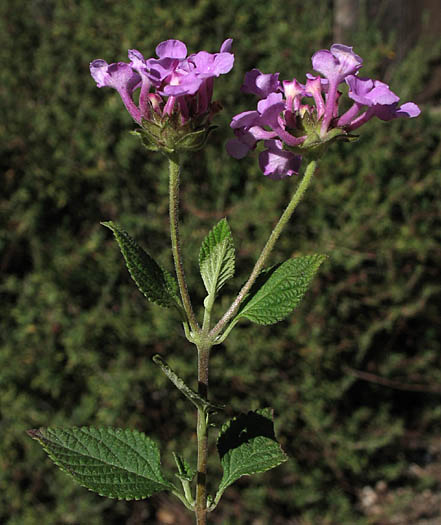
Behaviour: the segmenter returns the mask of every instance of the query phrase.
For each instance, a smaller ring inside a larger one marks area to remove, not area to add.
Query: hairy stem
[[[170,230],[173,258],[181,296],[184,309],[186,314],[192,331],[197,333],[199,330],[198,323],[193,310],[189,294],[187,287],[182,259],[179,232],[179,187],[180,169],[179,160],[177,156],[169,156],[169,202]]]
[[[207,416],[204,410],[199,407],[197,415],[197,444],[198,448],[197,469],[197,480],[195,508],[196,520],[197,525],[206,525],[207,521],[207,494],[206,485],[207,469],[208,447],[208,433]],[[210,346],[202,345],[198,347],[198,392],[202,397],[207,398],[208,394],[208,374]]]
[[[210,332],[210,336],[214,338],[218,334],[222,331],[229,321],[232,319],[239,309],[240,305],[254,283],[259,274],[262,270],[267,259],[287,222],[288,222],[310,183],[318,163],[314,160],[308,164],[303,177],[289,203],[273,230],[256,263],[248,280],[242,288],[230,307],[219,321]]]

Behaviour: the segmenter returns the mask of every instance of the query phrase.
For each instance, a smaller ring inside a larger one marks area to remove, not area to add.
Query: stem
[[[186,282],[182,259],[179,232],[179,180],[180,170],[179,159],[177,155],[173,156],[169,155],[169,202],[170,230],[173,258],[181,296],[184,308],[191,328],[193,332],[198,332],[199,328],[198,323],[193,310]]]
[[[192,508],[187,492],[185,495],[185,496],[175,489],[172,489],[171,491],[184,505],[188,510],[193,510],[193,506]]]
[[[197,480],[195,508],[196,520],[197,525],[206,525],[207,521],[207,495],[206,484],[207,468],[208,446],[208,435],[207,416],[204,410],[198,407],[197,420],[197,445],[198,449],[197,468]],[[202,397],[207,398],[208,392],[208,375],[209,355],[211,346],[202,345],[198,347],[198,392]]]
[[[251,288],[262,269],[267,259],[287,222],[288,222],[310,183],[317,166],[317,162],[313,159],[307,166],[304,175],[288,205],[273,230],[256,263],[248,280],[242,288],[230,307],[212,330],[209,335],[213,338],[222,331],[222,330],[237,312],[243,300]]]

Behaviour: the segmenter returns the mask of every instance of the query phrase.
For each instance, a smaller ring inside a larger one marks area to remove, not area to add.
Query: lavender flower
[[[121,97],[127,109],[136,122],[141,123],[141,115],[140,111],[135,104],[132,97],[134,91],[141,81],[140,76],[126,63],[120,62],[109,65],[105,60],[97,59],[90,64],[90,71],[92,76],[97,83],[97,87],[111,87],[117,90]]]
[[[259,164],[264,174],[272,178],[278,179],[298,173],[302,156],[307,155],[320,155],[329,144],[336,140],[352,141],[358,138],[350,133],[375,116],[385,121],[400,117],[413,118],[421,113],[417,105],[410,102],[398,107],[399,97],[391,91],[388,85],[376,80],[361,78],[357,76],[363,61],[350,47],[335,43],[329,50],[320,50],[312,56],[312,68],[322,76],[314,76],[308,72],[306,83],[302,84],[296,80],[279,82],[279,74],[263,74],[257,68],[245,74],[242,91],[256,95],[261,99],[258,103],[256,111],[246,111],[235,116],[230,125],[236,136],[225,145],[229,154],[238,159],[245,157],[262,139],[266,149],[259,155]],[[348,96],[354,104],[341,116],[338,109],[342,93],[337,89],[344,81],[349,87]]]
[[[220,109],[220,105],[212,100],[214,78],[229,72],[233,68],[234,56],[231,52],[232,39],[226,39],[222,45],[219,52],[214,54],[203,51],[187,56],[187,46],[179,40],[168,40],[160,43],[156,48],[157,58],[146,58],[137,50],[133,49],[128,52],[130,63],[119,62],[110,65],[102,59],[94,60],[90,65],[91,74],[99,87],[111,87],[117,90],[131,116],[142,128],[143,141],[150,149],[167,151],[177,149],[197,149],[202,146],[212,128],[209,124],[213,115]],[[140,87],[138,105],[134,103],[133,93]]]

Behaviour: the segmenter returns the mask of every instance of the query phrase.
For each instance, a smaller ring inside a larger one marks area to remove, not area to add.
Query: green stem
[[[179,182],[180,168],[178,155],[169,157],[169,202],[170,230],[173,258],[181,296],[183,305],[185,311],[192,331],[196,333],[199,331],[199,326],[193,310],[186,282],[182,260],[179,232]]]
[[[207,469],[208,447],[208,435],[207,414],[202,408],[198,408],[197,419],[197,446],[198,450],[197,465],[197,482],[195,507],[196,521],[197,525],[206,525],[207,521],[207,494],[206,485]],[[208,394],[208,373],[210,346],[202,345],[198,347],[198,392],[202,397],[207,398]]]
[[[193,511],[193,507],[189,498],[189,494],[186,493],[185,495],[181,494],[178,490],[172,488],[171,492],[184,504],[187,509]]]
[[[256,263],[248,280],[242,288],[238,295],[224,315],[211,331],[209,335],[213,338],[219,334],[238,311],[241,303],[251,288],[259,274],[262,270],[267,259],[287,222],[288,222],[310,183],[318,163],[314,160],[308,164],[304,175],[288,205],[273,230]]]

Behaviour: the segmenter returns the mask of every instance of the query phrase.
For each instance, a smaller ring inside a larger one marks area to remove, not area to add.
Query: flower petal
[[[398,107],[397,116],[400,117],[414,118],[420,115],[421,111],[421,110],[418,105],[415,104],[415,103],[410,102],[403,104],[399,109]]]
[[[169,58],[184,59],[187,55],[187,49],[186,45],[182,42],[178,40],[171,39],[161,42],[156,48],[156,53],[159,58]]]
[[[388,85],[380,81],[367,78],[360,78],[351,74],[345,80],[349,87],[348,95],[351,99],[360,104],[370,106],[377,104],[384,105],[389,105],[397,103],[399,101],[399,97],[391,91]]]
[[[278,126],[278,118],[280,114],[286,107],[285,102],[281,93],[270,93],[266,98],[259,101],[257,107],[260,114],[260,119],[259,124],[274,127]]]
[[[203,81],[195,75],[191,73],[188,73],[183,75],[177,74],[173,75],[172,79],[169,84],[164,87],[163,93],[168,96],[173,96],[194,95],[199,89]]]
[[[260,97],[263,98],[267,97],[270,93],[275,92],[280,89],[280,83],[278,79],[280,73],[270,74],[263,74],[257,69],[253,69],[245,74],[244,82],[241,88],[242,92],[255,94]]]
[[[353,52],[351,47],[339,44],[335,44],[331,46],[330,51],[326,50],[321,50],[315,53],[312,57],[312,63],[314,70],[320,73],[333,83],[338,84],[343,81],[346,76],[354,74],[361,68],[363,60]]]
[[[236,138],[233,138],[228,141],[226,145],[226,150],[230,156],[236,159],[242,159],[247,155],[251,148],[246,144]]]
[[[232,46],[233,40],[232,38],[227,38],[222,44],[220,48],[220,53],[231,53]]]
[[[397,118],[413,118],[419,115],[421,112],[420,108],[415,104],[411,102],[408,102],[399,107],[395,104],[387,105],[374,105],[369,111],[374,115],[384,121],[388,121]]]
[[[300,168],[301,161],[301,157],[291,152],[282,149],[282,143],[277,140],[269,140],[265,142],[265,146],[269,148],[260,153],[259,158],[259,165],[265,176],[267,176],[273,179],[279,179],[297,174]]]
[[[259,113],[256,111],[247,111],[238,114],[234,116],[230,124],[230,128],[237,129],[243,127],[250,127],[254,125],[258,122],[259,118]]]
[[[96,82],[99,88],[103,87],[108,86],[108,77],[107,72],[108,64],[105,60],[101,59],[94,59],[90,64],[90,71],[91,75]]]
[[[97,83],[97,87],[111,87],[119,91],[126,91],[130,93],[139,85],[141,78],[130,66],[129,64],[122,62],[114,63],[109,65],[105,60],[97,59],[90,63],[90,71],[92,76]]]

